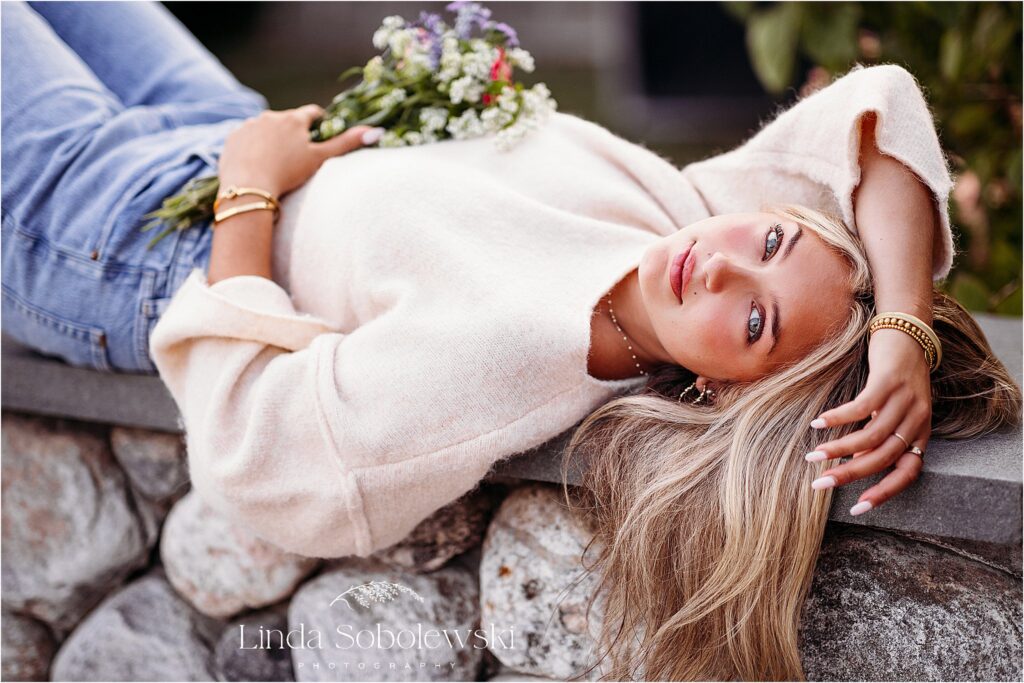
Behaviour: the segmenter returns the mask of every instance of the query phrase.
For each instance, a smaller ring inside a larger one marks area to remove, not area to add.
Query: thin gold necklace
[[[628,337],[619,325],[613,311],[610,290],[607,294],[607,298],[609,313],[613,323],[618,331],[622,335],[627,347],[631,354],[636,366],[640,371],[640,376],[646,376],[648,373],[642,369],[637,357],[633,352],[633,348]]]

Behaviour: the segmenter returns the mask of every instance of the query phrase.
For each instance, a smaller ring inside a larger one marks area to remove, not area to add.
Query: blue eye
[[[761,313],[756,304],[752,302],[750,312],[747,323],[748,343],[754,343],[759,339],[763,330],[763,318]]]
[[[781,244],[784,234],[780,224],[776,224],[771,227],[766,236],[765,243],[764,254],[762,260],[767,260],[773,256],[776,252]]]

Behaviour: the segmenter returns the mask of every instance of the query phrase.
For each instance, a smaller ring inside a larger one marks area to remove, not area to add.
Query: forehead
[[[852,291],[849,283],[850,267],[844,257],[834,251],[812,230],[788,220],[776,218],[788,227],[787,238],[792,239],[797,229],[802,228],[800,240],[790,257],[780,264],[774,289],[778,302],[782,330],[775,356],[780,356],[779,361],[788,361],[822,342],[829,330],[841,324],[848,317]]]

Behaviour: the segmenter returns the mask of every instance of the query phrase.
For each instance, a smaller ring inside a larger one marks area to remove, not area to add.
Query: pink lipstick
[[[682,304],[682,294],[688,284],[693,271],[694,261],[691,257],[693,252],[691,244],[674,258],[670,267],[669,277],[670,281],[670,286]]]

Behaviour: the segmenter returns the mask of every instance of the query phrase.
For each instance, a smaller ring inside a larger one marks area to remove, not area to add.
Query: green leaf
[[[721,6],[731,15],[736,19],[742,22],[750,18],[755,9],[756,3],[751,1],[738,1],[724,2]]]
[[[951,28],[944,32],[941,39],[939,60],[941,76],[948,82],[954,82],[960,74],[963,60],[963,53],[964,41],[961,31],[957,28]]]
[[[861,19],[861,10],[858,4],[844,2],[839,3],[808,3],[802,7],[803,15],[800,25],[801,45],[809,57],[816,63],[832,71],[843,71],[858,58],[858,29]]]
[[[754,70],[762,84],[769,92],[779,93],[792,82],[799,31],[800,9],[797,3],[785,2],[775,6],[750,18],[746,34],[748,47]]]
[[[991,293],[985,285],[974,276],[967,273],[958,273],[954,279],[951,289],[951,293],[963,306],[969,310],[984,311],[988,310]]]
[[[1020,317],[1024,311],[1024,293],[1019,283],[1014,290],[994,307],[994,312],[1004,315],[1011,315]]]

